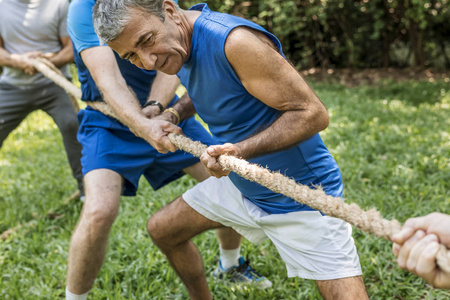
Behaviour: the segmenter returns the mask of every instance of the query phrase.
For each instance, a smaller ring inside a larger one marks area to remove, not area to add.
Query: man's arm
[[[30,62],[31,57],[35,55],[41,55],[40,51],[31,52],[23,54],[12,54],[5,49],[3,45],[3,40],[0,35],[0,65],[5,67],[9,67],[23,70],[26,74],[31,75],[35,74],[38,71],[34,67]]]
[[[67,64],[68,63],[73,62],[74,58],[73,50],[72,47],[72,43],[69,36],[64,36],[66,37],[60,37],[60,41],[62,46],[61,50],[55,53],[45,53],[44,56],[46,58],[51,62],[57,67],[59,68]]]
[[[283,150],[295,145],[326,128],[329,121],[327,112],[324,106],[315,94],[292,65],[281,56],[274,47],[272,42],[263,34],[244,28],[236,28],[229,36],[225,44],[225,53],[229,62],[242,83],[248,92],[267,105],[280,111],[282,115],[272,124],[268,128],[245,140],[235,144],[229,144],[209,147],[202,158],[202,162],[209,168],[212,175],[220,177],[229,173],[222,172],[213,158],[225,153],[248,159],[265,154]]]
[[[165,112],[172,122],[172,123],[176,124],[184,120],[193,116],[196,112],[195,108],[192,102],[192,101],[187,93],[185,93],[173,106],[172,108],[177,112],[178,112],[179,118],[174,114],[170,112]]]
[[[0,36],[0,65],[15,68],[21,69],[27,74],[32,75],[36,73],[37,71],[31,62],[32,59],[39,57],[45,57],[57,67],[60,67],[68,63],[73,61],[74,55],[73,57],[72,43],[69,36],[64,37],[59,37],[62,45],[62,49],[56,53],[48,53],[44,54],[40,51],[34,51],[25,53],[20,55],[18,54],[12,54],[5,50],[3,46],[3,41]]]
[[[148,119],[143,112],[140,104],[133,92],[130,90],[121,74],[113,53],[109,47],[103,46],[98,46],[81,51],[81,56],[103,96],[104,100],[108,103],[123,123],[127,126],[138,136],[143,138],[159,151],[163,153],[169,151],[173,152],[177,148],[167,139],[167,134],[171,132],[181,133],[181,129],[169,122],[161,119]]]
[[[167,107],[172,100],[179,85],[180,81],[176,75],[169,75],[158,71],[154,81],[151,88],[150,94],[147,101],[158,101],[162,105],[163,109]],[[161,113],[159,106],[147,106],[143,109],[143,113],[149,118],[155,117]]]
[[[284,113],[273,124],[263,131],[235,145],[240,156],[244,158],[250,158],[264,154],[281,150],[291,147],[319,132],[328,126],[328,115],[325,107],[293,66],[287,61],[274,49],[270,40],[263,34],[254,32],[244,28],[238,28],[229,35],[225,45],[225,53],[234,70],[248,92],[267,105]]]

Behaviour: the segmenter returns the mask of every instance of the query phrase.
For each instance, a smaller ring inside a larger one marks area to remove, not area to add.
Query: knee
[[[155,244],[160,245],[167,243],[165,240],[167,236],[167,229],[165,229],[163,225],[165,221],[164,222],[163,218],[158,211],[156,214],[155,214],[150,218],[149,219],[147,223],[147,230],[151,238],[154,242]]]
[[[85,229],[89,234],[90,236],[95,237],[100,237],[108,234],[110,229],[112,226],[117,215],[117,209],[113,208],[103,207],[96,207],[87,209],[83,212],[82,221],[81,223],[84,224]]]
[[[173,216],[168,215],[164,212],[159,211],[155,214],[148,220],[147,227],[148,232],[153,242],[160,248],[164,250],[167,250],[187,241],[189,238],[185,238],[185,233],[183,230],[177,223]]]
[[[166,250],[170,250],[170,248],[176,247],[188,241],[197,234],[211,228],[206,225],[199,219],[199,215],[189,206],[183,201],[181,196],[157,212],[148,220],[147,227],[150,236],[155,244],[159,247]]]

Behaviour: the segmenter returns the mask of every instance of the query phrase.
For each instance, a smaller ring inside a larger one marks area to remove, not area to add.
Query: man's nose
[[[157,58],[157,56],[147,51],[140,51],[138,54],[138,56],[144,69],[149,70],[155,70]]]

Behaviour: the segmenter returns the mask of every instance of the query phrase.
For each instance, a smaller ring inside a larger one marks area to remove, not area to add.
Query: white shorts
[[[182,197],[188,205],[207,218],[232,228],[253,243],[259,243],[268,237],[276,247],[280,255],[286,264],[288,276],[317,280],[329,280],[357,276],[362,274],[358,256],[351,233],[351,225],[339,219],[323,215],[316,211],[302,211],[283,214],[270,214],[261,209],[241,194],[228,177],[216,178],[210,177],[184,193]]]

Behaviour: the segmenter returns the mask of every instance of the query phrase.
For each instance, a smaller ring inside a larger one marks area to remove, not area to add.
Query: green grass
[[[329,110],[331,120],[329,128],[322,133],[324,141],[340,165],[344,180],[346,201],[357,203],[365,209],[377,208],[385,218],[396,218],[403,222],[409,217],[423,215],[435,211],[450,213],[450,132],[450,90],[446,82],[417,82],[397,83],[386,81],[373,87],[365,86],[350,88],[330,83],[314,83],[313,87]],[[79,216],[81,205],[77,200],[63,206],[63,200],[76,190],[76,182],[72,177],[57,128],[46,114],[39,112],[32,114],[5,142],[0,152],[0,232],[28,222],[35,226],[28,228],[24,227],[4,241],[0,241],[0,299],[58,299],[64,296],[67,253],[71,234]],[[146,232],[145,224],[149,216],[195,183],[190,177],[185,177],[155,192],[142,179],[138,197],[122,197],[120,212],[111,233],[106,259],[89,299],[187,299],[187,293],[163,256],[150,240]],[[214,282],[211,273],[217,263],[218,244],[214,232],[207,232],[194,239],[201,251],[211,289],[217,299],[321,299],[313,281],[290,278],[274,247],[269,241],[256,245],[243,241],[243,253],[249,255],[255,267],[274,282],[274,288],[264,292],[253,289],[240,290]],[[354,229],[354,236],[358,249],[368,292],[371,299],[449,299],[450,292],[431,288],[419,278],[398,268],[391,251],[391,243]],[[50,217],[43,217],[51,208],[55,213]]]

